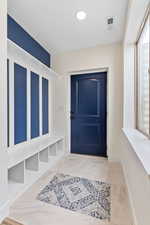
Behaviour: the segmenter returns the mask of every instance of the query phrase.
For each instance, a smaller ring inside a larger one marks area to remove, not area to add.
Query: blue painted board
[[[31,72],[31,138],[34,138],[39,136],[39,75],[35,74],[37,73]]]
[[[73,153],[93,155],[100,156],[107,156],[107,97],[107,73],[103,72],[104,73],[96,73],[80,75],[75,75],[71,76],[71,152]]]
[[[49,111],[48,106],[49,108],[48,99],[49,101],[48,94],[48,89],[49,87],[48,80],[44,78],[42,78],[42,134],[47,134],[49,131]]]
[[[27,140],[27,72],[26,68],[23,67],[15,63],[14,66],[14,143],[17,144],[23,142]]]
[[[8,39],[9,39],[15,43],[29,53],[40,61],[47,66],[50,67],[50,56],[49,52],[42,47],[35,39],[31,37],[31,35],[24,30],[12,17],[8,15],[8,25],[7,29],[8,31],[8,35],[7,33]]]

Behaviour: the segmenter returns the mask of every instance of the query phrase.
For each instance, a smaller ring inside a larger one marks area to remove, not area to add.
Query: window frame
[[[150,25],[150,4],[147,10],[139,31],[135,45],[135,93],[136,98],[135,102],[136,116],[136,120],[135,125],[136,123],[136,129],[139,131],[149,139],[150,139],[150,90],[149,93],[149,134],[148,134],[143,130],[139,127],[139,92],[139,76],[140,78],[139,71],[139,63],[138,44],[140,40],[140,38],[147,22],[149,19],[149,27]],[[149,64],[149,88],[150,86],[150,62]],[[150,44],[149,46],[149,57],[150,55]],[[149,35],[150,37],[150,32]]]

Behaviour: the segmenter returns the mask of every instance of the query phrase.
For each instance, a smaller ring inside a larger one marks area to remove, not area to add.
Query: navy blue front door
[[[107,156],[107,143],[106,145],[107,139],[106,135],[107,133],[107,76],[107,72],[102,72],[100,73],[96,73],[80,75],[72,75],[71,78],[71,152],[73,153],[93,155],[100,156]]]

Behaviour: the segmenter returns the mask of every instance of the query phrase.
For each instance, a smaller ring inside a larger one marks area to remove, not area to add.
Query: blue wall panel
[[[47,134],[49,131],[49,120],[48,111],[49,113],[48,107],[49,103],[48,105],[48,89],[49,83],[48,85],[48,80],[44,78],[42,78],[42,125],[43,123],[42,132],[43,134]]]
[[[39,136],[39,76],[36,74],[32,72],[31,73],[31,138],[34,138]]]
[[[49,52],[48,52],[35,40],[16,22],[13,18],[8,15],[8,39],[9,39],[15,43],[29,53],[40,61],[44,64],[50,67],[50,56]]]
[[[14,143],[17,144],[27,140],[27,70],[21,66],[15,63],[14,66]]]

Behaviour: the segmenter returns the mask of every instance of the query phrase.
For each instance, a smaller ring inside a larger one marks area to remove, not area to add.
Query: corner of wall
[[[129,198],[129,201],[132,215],[133,221],[133,225],[138,225],[137,220],[137,219],[136,215],[133,201],[132,194],[130,190],[130,186],[128,180],[127,175],[124,164],[123,160],[121,160],[121,164],[123,169],[123,175],[124,173],[125,181],[126,185]]]

